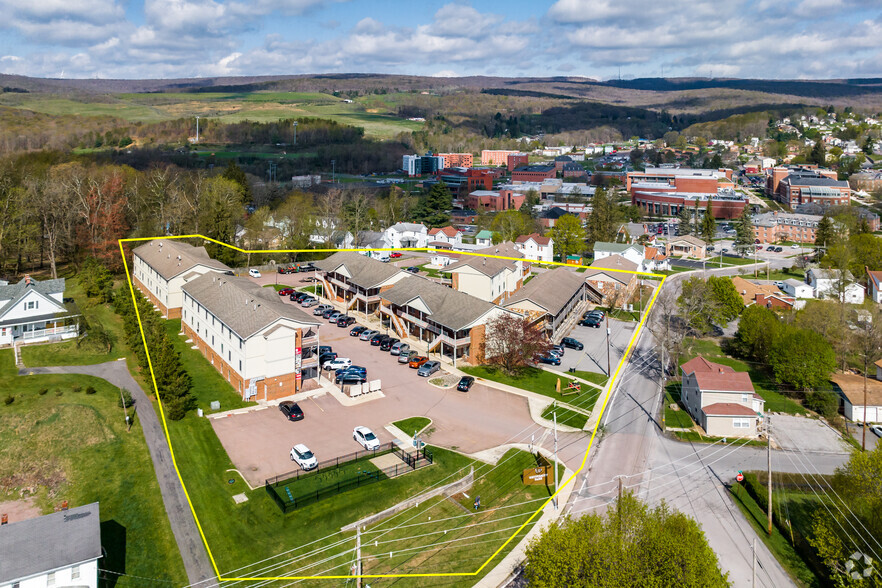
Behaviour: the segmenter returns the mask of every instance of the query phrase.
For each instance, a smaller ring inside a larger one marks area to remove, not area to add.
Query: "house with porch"
[[[704,429],[707,435],[722,437],[756,437],[763,418],[764,401],[755,391],[748,372],[737,372],[731,367],[715,363],[699,356],[682,365],[681,402],[696,423]]]
[[[387,248],[425,248],[428,241],[428,230],[426,226],[421,223],[417,223],[399,222],[386,229],[383,233],[383,237]]]
[[[806,271],[805,281],[813,290],[814,297],[820,299],[825,297],[838,298],[844,303],[859,304],[863,303],[865,296],[865,288],[855,281],[853,275],[848,271],[842,272],[836,269],[829,269],[811,268]]]
[[[454,363],[461,360],[476,365],[483,362],[487,322],[500,315],[509,312],[493,304],[421,277],[409,275],[381,293],[382,302],[379,307],[381,317],[388,318],[396,335],[401,338],[412,337],[426,344],[428,353],[439,353],[453,358]]]
[[[638,268],[637,271],[643,271],[643,267],[645,256],[644,246],[636,243],[626,243],[596,242],[594,245],[594,260],[598,261],[614,255],[618,255],[628,260]]]
[[[493,235],[491,231],[484,228],[475,235],[475,244],[480,247],[488,247],[492,246],[492,239]]]
[[[174,319],[181,317],[182,297],[182,287],[187,281],[209,272],[232,272],[228,266],[210,257],[203,246],[193,246],[179,239],[155,239],[136,247],[133,251],[132,279],[134,284],[159,310],[164,317]]]
[[[522,235],[517,238],[514,245],[517,250],[523,253],[524,257],[532,261],[549,262],[553,262],[554,246],[554,240],[549,236],[542,236],[537,233],[532,233],[528,235]]]
[[[374,314],[380,306],[380,293],[410,274],[393,264],[379,261],[356,252],[337,252],[327,258],[312,263],[319,270],[318,277],[325,296],[336,301],[346,303],[346,310]]]
[[[543,272],[535,276],[513,296],[501,304],[504,308],[529,317],[534,324],[542,325],[551,340],[555,340],[561,326],[577,306],[586,299],[586,285],[583,274],[565,267],[558,267],[552,270]]]
[[[472,254],[462,254],[458,261],[446,267],[445,271],[451,274],[453,288],[482,300],[494,303],[499,303],[514,294],[523,284],[524,279],[530,274],[530,264],[523,259],[523,254],[510,243],[500,243],[499,245],[476,251]],[[516,258],[518,259],[503,259],[499,257]]]
[[[639,280],[636,274],[639,266],[631,261],[619,255],[615,254],[593,262],[582,275],[586,285],[586,292],[589,299],[598,304],[605,306],[622,306],[630,300],[639,284]]]
[[[320,368],[318,364],[319,329],[320,321],[297,306],[283,302],[274,290],[261,287],[247,278],[207,272],[183,285],[182,330],[217,370],[242,396],[243,400],[274,400],[316,387]]]
[[[52,342],[78,337],[81,314],[76,304],[72,300],[64,298],[65,282],[64,278],[38,281],[27,275],[14,285],[0,280],[0,345],[7,346],[28,343]]]
[[[667,245],[666,253],[672,257],[678,256],[683,257],[688,257],[698,259],[704,259],[706,256],[706,243],[700,239],[691,235],[684,235],[686,236],[677,237],[670,240]]]
[[[462,232],[450,226],[439,228],[433,228],[428,231],[428,246],[442,246],[457,247],[462,244]]]

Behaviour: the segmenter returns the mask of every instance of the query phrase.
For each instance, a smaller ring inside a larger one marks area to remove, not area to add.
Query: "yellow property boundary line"
[[[222,577],[177,464],[165,414],[158,388],[140,314],[136,302],[135,292],[124,249],[124,243],[147,241],[159,239],[203,239],[245,254],[252,253],[304,253],[349,251],[362,253],[373,251],[430,251],[430,248],[325,249],[283,250],[247,250],[198,234],[185,235],[118,239],[118,243],[147,360],[151,378],[172,460],[173,465],[211,562],[219,581],[268,581],[273,580],[383,578],[412,577],[473,577],[481,573],[502,551],[560,492],[567,485],[572,483],[585,466],[604,412],[612,393],[608,393],[605,397],[580,466],[568,479],[560,484],[556,492],[551,496],[474,572],[448,573],[376,574],[310,576]],[[608,385],[608,390],[612,391],[618,377],[645,325],[646,320],[667,277],[661,274],[602,268],[594,268],[606,272],[617,272],[662,279],[651,298]],[[457,254],[515,260],[519,258],[463,252]],[[590,267],[559,262],[534,262],[543,265],[552,265],[568,267]]]

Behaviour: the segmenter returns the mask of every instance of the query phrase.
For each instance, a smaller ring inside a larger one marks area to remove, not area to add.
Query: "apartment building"
[[[471,255],[462,255],[458,261],[444,269],[451,274],[453,288],[482,300],[494,303],[499,303],[514,294],[523,284],[524,279],[530,274],[530,264],[523,259],[524,255],[510,243],[500,243],[499,245],[476,251]],[[516,258],[518,259],[500,259],[500,257]]]
[[[504,166],[508,166],[508,157],[511,155],[520,153],[518,151],[508,150],[482,150],[481,155],[481,165]]]
[[[443,168],[463,167],[468,168],[473,166],[473,153],[441,153],[437,155],[443,159]]]
[[[326,297],[346,303],[347,311],[351,309],[368,314],[376,312],[380,304],[381,292],[410,274],[393,264],[379,261],[356,252],[337,252],[325,259],[313,262],[320,272],[319,277]]]
[[[792,241],[804,243],[814,243],[817,229],[822,217],[817,215],[789,213],[777,211],[757,215],[753,217],[754,233],[755,239],[762,243],[775,243],[779,241]]]
[[[542,181],[549,178],[553,178],[557,175],[554,165],[536,165],[529,165],[516,168],[511,172],[511,180],[514,182],[520,181],[533,182]]]
[[[472,210],[481,211],[502,211],[512,209],[516,210],[520,209],[526,198],[525,194],[502,189],[497,191],[489,190],[477,190],[470,193],[465,199],[464,205]]]

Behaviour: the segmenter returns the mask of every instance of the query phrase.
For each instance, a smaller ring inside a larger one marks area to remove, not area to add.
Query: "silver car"
[[[410,349],[408,343],[402,342],[399,341],[393,344],[390,350],[390,354],[394,356],[407,355]]]
[[[316,307],[313,311],[313,315],[317,316],[321,316],[324,312],[332,308],[334,308],[329,304],[320,304],[320,305]]]
[[[425,363],[418,369],[417,374],[418,376],[427,377],[436,372],[440,370],[440,361],[429,361]]]
[[[411,358],[415,357],[419,355],[418,351],[414,350],[411,350],[407,352],[400,352],[398,358],[398,363],[403,364],[408,364]]]
[[[362,341],[369,341],[373,336],[378,334],[380,332],[376,330],[370,330],[370,329],[363,332],[362,333],[358,338]]]

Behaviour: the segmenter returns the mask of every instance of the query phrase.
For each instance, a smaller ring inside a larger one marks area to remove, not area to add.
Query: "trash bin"
[[[211,410],[215,411],[220,410],[221,405],[219,401],[211,401],[210,406]]]
[[[197,416],[199,417],[203,417],[204,415],[203,411],[201,408],[197,408]]]

